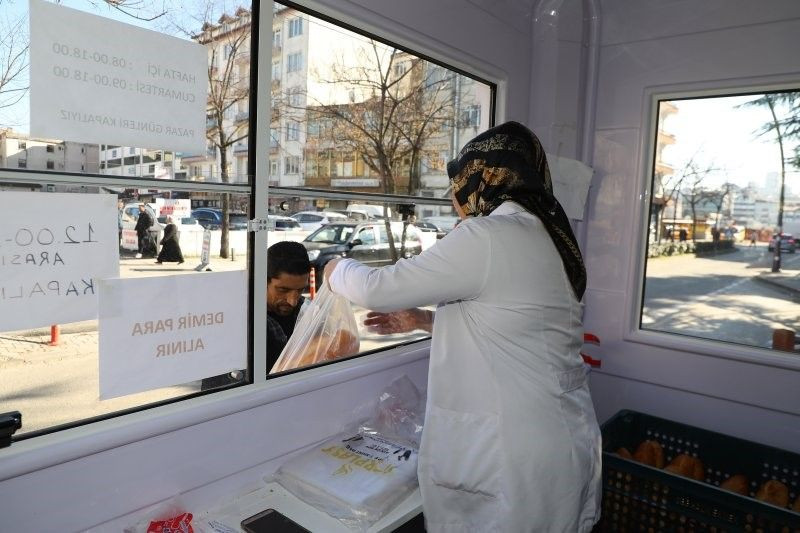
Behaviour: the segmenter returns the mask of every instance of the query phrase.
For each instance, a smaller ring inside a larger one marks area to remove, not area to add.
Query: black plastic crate
[[[622,410],[602,426],[603,446],[603,491],[602,518],[595,531],[603,532],[652,531],[771,532],[800,533],[800,514],[754,499],[755,493],[764,482],[775,478],[789,488],[791,506],[800,494],[800,455],[764,445],[629,410]],[[677,455],[683,453],[697,457],[702,461],[705,469],[705,483],[689,479],[618,456],[615,451],[623,446],[633,453],[638,445],[645,440],[656,440],[663,447],[666,466]],[[750,484],[748,497],[720,489],[719,484],[736,473],[746,475]]]

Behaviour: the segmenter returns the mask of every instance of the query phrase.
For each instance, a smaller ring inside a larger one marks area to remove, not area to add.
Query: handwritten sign
[[[117,197],[112,195],[76,194],[2,191],[0,195],[0,211],[3,215],[3,222],[0,226],[0,331],[10,331],[97,318],[97,283],[100,278],[119,276],[118,246]]]
[[[153,147],[169,150],[199,153],[205,150],[205,119],[207,76],[207,50],[202,45],[40,0],[30,0],[30,130],[32,135],[81,142]]]
[[[129,279],[109,279],[100,281],[99,374],[100,400],[193,381],[246,367],[246,310],[247,280],[245,271],[225,272]]]

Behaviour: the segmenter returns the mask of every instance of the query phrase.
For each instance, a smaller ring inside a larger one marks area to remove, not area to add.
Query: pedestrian
[[[122,245],[122,241],[123,219],[123,213],[124,203],[122,200],[118,200],[118,244],[121,249]]]
[[[750,234],[750,247],[756,247],[756,241],[757,235],[756,231],[751,231]]]
[[[300,242],[290,241],[283,241],[274,244],[267,249],[267,374],[278,359],[292,334],[302,307],[306,300],[302,293],[308,289],[311,266],[306,248]],[[244,375],[243,371],[202,379],[201,390],[205,390],[235,383],[241,380]]]
[[[687,230],[682,228],[679,231],[679,240],[680,242],[684,242],[687,240],[688,234]]]
[[[447,167],[452,186],[454,208],[463,221],[443,239],[418,255],[381,268],[371,268],[351,259],[335,259],[324,270],[331,290],[372,311],[365,324],[377,333],[397,333],[422,328],[432,332],[429,363],[426,419],[419,455],[418,474],[427,531],[554,531],[589,532],[599,517],[601,489],[601,439],[580,352],[583,336],[580,310],[587,277],[582,257],[564,210],[554,196],[545,153],[537,137],[522,124],[511,122],[492,128],[470,141]],[[435,313],[419,306],[438,304]]]
[[[164,234],[161,240],[161,250],[158,255],[156,263],[161,264],[164,262],[176,262],[181,265],[184,261],[179,242],[179,237],[176,225],[174,224],[171,215],[166,218],[167,223],[164,229]]]
[[[136,258],[141,258],[143,254],[149,247],[150,241],[149,230],[154,222],[153,218],[148,211],[146,205],[143,203],[139,203],[139,212],[135,228],[137,234],[138,246]]]

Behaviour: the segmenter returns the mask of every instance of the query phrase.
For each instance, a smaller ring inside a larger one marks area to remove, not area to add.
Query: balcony
[[[242,111],[238,113],[237,113],[235,117],[235,121],[238,122],[247,121],[249,116],[249,111]]]
[[[282,53],[282,44],[280,43],[277,44],[273,43],[272,48],[272,56],[273,58],[280,57]]]
[[[247,143],[237,143],[234,147],[234,153],[245,153],[248,151],[248,147]]]

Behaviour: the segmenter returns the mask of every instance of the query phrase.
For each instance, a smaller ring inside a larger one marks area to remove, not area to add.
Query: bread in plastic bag
[[[328,288],[327,284],[323,284],[312,304],[299,317],[293,333],[270,372],[275,373],[337,359],[357,354],[360,347],[360,338],[357,323],[350,302],[342,296],[334,293]]]

